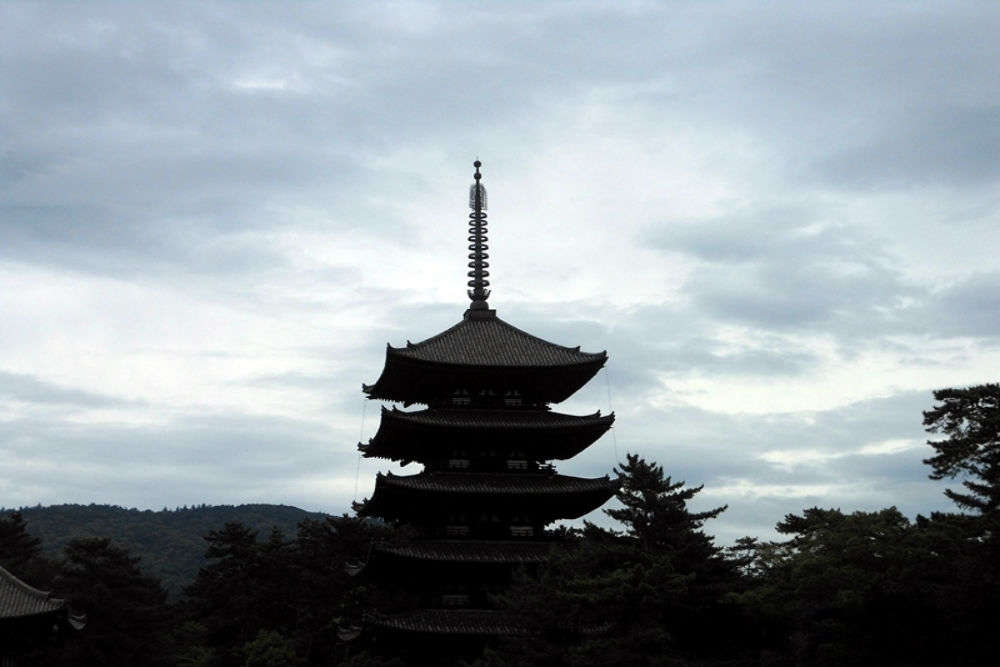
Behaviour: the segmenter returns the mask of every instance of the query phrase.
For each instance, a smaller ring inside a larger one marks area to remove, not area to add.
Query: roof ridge
[[[594,358],[606,356],[606,350],[594,353],[581,351],[581,345],[573,346],[566,346],[555,343],[530,333],[498,317],[482,319],[470,318],[461,320],[455,324],[441,332],[421,341],[414,343],[407,339],[406,345],[398,347],[387,344],[388,350],[401,351],[419,349],[452,335],[460,329],[471,326],[484,326],[479,323],[495,322],[515,334],[525,339],[538,342],[553,348]]]

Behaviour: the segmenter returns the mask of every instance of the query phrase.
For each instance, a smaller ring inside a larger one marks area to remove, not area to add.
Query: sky
[[[615,428],[581,455],[558,466],[564,474],[600,477],[631,451],[661,464],[673,479],[704,486],[693,507],[730,506],[705,528],[723,542],[748,534],[768,538],[785,514],[815,506],[867,511],[894,505],[909,516],[952,508],[941,492],[958,481],[930,481],[922,417],[936,388],[996,382],[1000,358],[1000,39],[1000,5],[994,2],[816,2],[759,2],[2,3],[0,19],[0,506],[92,502],[153,509],[194,504],[281,503],[338,514],[372,492],[376,471],[400,469],[358,457],[355,444],[374,435],[380,410],[360,393],[382,370],[386,345],[422,340],[458,322],[465,309],[467,196],[475,158],[481,159],[489,199],[492,305],[504,320],[554,342],[609,353],[607,369],[556,410],[577,414],[615,410]]]

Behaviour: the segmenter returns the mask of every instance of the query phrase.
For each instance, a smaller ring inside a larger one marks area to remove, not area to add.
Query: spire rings
[[[468,244],[468,279],[467,285],[470,289],[466,292],[473,303],[472,309],[487,309],[486,300],[490,295],[488,275],[489,261],[487,227],[487,196],[485,187],[481,184],[480,163],[477,159],[474,163],[476,170],[473,184],[470,188],[469,205],[472,210],[469,215]]]
[[[470,279],[467,284],[470,289],[468,293],[470,299],[474,301],[480,300],[484,301],[490,295],[488,275],[489,260],[486,213],[480,209],[472,211],[469,215],[468,256],[469,261],[467,265],[469,269],[467,275]]]

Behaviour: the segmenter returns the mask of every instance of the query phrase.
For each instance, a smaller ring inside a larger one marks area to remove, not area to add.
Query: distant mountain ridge
[[[305,519],[323,519],[327,514],[306,511],[293,506],[264,504],[226,505],[204,505],[154,511],[108,505],[63,504],[59,505],[0,509],[0,516],[16,511],[21,513],[31,534],[41,539],[44,554],[51,559],[60,559],[65,544],[77,537],[106,537],[126,548],[135,556],[141,557],[140,566],[145,572],[160,579],[172,598],[176,598],[193,579],[204,562],[205,536],[209,531],[222,528],[226,522],[239,522],[259,532],[259,539],[266,539],[272,528],[279,528],[289,540],[296,535],[298,523]]]

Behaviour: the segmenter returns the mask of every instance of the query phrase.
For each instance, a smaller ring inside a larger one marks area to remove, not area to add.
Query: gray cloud
[[[64,386],[42,380],[31,375],[0,371],[0,396],[5,400],[23,402],[32,404],[71,406],[89,408],[137,405],[137,401],[107,395],[92,391]]]
[[[913,187],[940,184],[967,186],[993,184],[1000,175],[1000,167],[993,157],[1000,152],[1000,106],[970,108],[945,108],[936,110],[927,117],[908,117],[899,128],[872,139],[871,143],[843,149],[818,163],[815,170],[824,178],[847,187],[863,189]]]
[[[958,336],[966,335],[996,339],[1000,334],[1000,272],[986,274],[978,273],[935,293],[929,300],[923,313],[925,317],[924,324],[931,329]]]
[[[639,300],[632,294],[510,298],[499,314],[517,326],[562,344],[610,352],[610,368],[564,406],[570,411],[619,410],[615,433],[562,468],[575,474],[604,474],[628,450],[659,459],[675,477],[706,484],[706,503],[730,502],[720,535],[767,530],[783,514],[811,504],[857,507],[896,502],[910,513],[943,506],[939,487],[925,479],[918,449],[873,455],[849,454],[867,443],[918,438],[931,382],[986,382],[1000,329],[1000,278],[981,249],[997,244],[996,166],[1000,13],[990,4],[963,1],[935,7],[893,3],[578,5],[531,2],[485,10],[458,3],[282,7],[259,4],[6,4],[0,7],[0,240],[5,349],[0,356],[0,394],[22,410],[0,424],[0,447],[15,466],[0,481],[5,494],[28,503],[104,500],[138,506],[271,499],[342,511],[349,497],[342,489],[316,491],[315,475],[352,479],[361,383],[377,379],[385,344],[432,336],[461,317],[462,243],[455,242],[456,302],[445,304],[399,265],[452,232],[429,217],[449,216],[459,230],[469,161],[478,150],[508,183],[507,201],[540,196],[535,234],[559,238],[557,255],[506,259],[512,274],[548,260],[557,273],[641,278],[638,262],[661,261],[679,289]],[[130,337],[112,329],[136,316],[111,297],[84,327],[32,302],[69,310],[81,295],[57,284],[87,285],[97,275],[146,290],[126,303],[179,289],[187,301],[218,314],[201,337]],[[694,407],[690,379],[735,402],[730,385],[753,381],[779,388],[823,387],[831,364],[849,364],[869,354],[887,359],[885,396],[850,403],[819,394],[802,413],[740,414],[738,406]],[[124,385],[195,359],[192,396],[143,403],[105,394],[102,363],[119,362]],[[632,255],[571,263],[599,225],[621,225]],[[560,205],[581,203],[603,221],[573,218]],[[440,209],[442,184],[456,181],[455,209]],[[632,163],[645,166],[644,183],[623,182]],[[801,462],[783,467],[763,457],[777,451]],[[935,371],[934,380],[912,379],[911,368]],[[573,181],[600,166],[602,181]],[[957,337],[974,343],[940,352]],[[245,332],[225,329],[238,316]],[[832,455],[817,466],[809,452]]]

